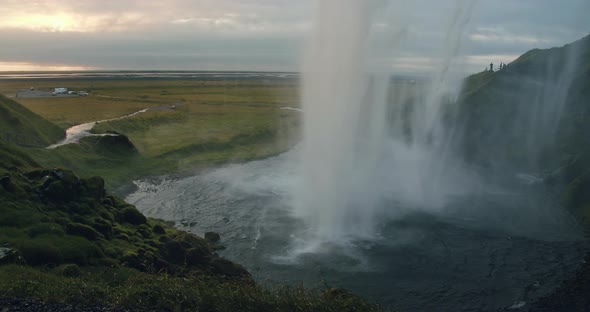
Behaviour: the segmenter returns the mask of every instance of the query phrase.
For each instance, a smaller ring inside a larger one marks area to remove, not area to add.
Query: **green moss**
[[[121,220],[122,222],[126,222],[135,225],[139,225],[144,224],[146,223],[146,219],[135,207],[131,206],[126,206],[121,212]]]

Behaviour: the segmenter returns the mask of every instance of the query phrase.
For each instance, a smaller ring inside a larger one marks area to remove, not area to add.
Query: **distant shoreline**
[[[92,70],[88,71],[0,71],[0,80],[21,80],[72,79],[173,79],[205,79],[209,80],[222,79],[300,79],[302,73],[279,71],[274,72],[266,71],[225,71],[221,70],[217,71],[205,70],[121,70],[101,71]],[[393,75],[391,80],[429,80],[423,76],[401,75]]]
[[[31,79],[95,79],[99,78],[116,79],[160,78],[194,78],[198,79],[209,78],[285,78],[298,78],[300,73],[288,72],[267,72],[245,71],[47,71],[25,72],[17,72],[11,71],[9,72],[0,72],[0,80]]]

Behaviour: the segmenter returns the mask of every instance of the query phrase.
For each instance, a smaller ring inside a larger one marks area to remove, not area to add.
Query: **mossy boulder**
[[[138,225],[145,224],[147,221],[146,217],[138,211],[135,207],[131,206],[127,206],[120,212],[121,221],[124,222],[135,225]]]
[[[159,224],[155,224],[152,229],[153,233],[161,235],[166,234],[166,232],[165,228],[161,225]]]
[[[203,248],[191,248],[187,250],[185,258],[186,262],[187,265],[192,266],[200,266],[208,264],[210,260],[211,256],[211,252],[209,249]]]
[[[217,257],[211,260],[211,264],[215,272],[223,276],[232,278],[236,278],[251,277],[250,273],[241,265],[233,262],[226,259]]]
[[[105,186],[105,182],[103,178],[99,177],[92,177],[84,181],[84,186],[87,193],[91,196],[99,200],[103,199],[106,194]]]
[[[186,250],[181,243],[175,240],[170,240],[165,242],[161,251],[161,252],[166,260],[175,264],[183,264],[185,260]]]

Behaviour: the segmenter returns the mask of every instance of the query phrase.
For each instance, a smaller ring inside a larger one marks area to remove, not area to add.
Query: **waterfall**
[[[441,157],[452,158],[446,150],[446,136],[442,121],[441,103],[449,91],[452,65],[459,47],[463,28],[469,19],[473,1],[458,1],[443,46],[439,51],[435,72],[429,82],[412,83],[407,81],[400,86],[393,83],[391,65],[383,64],[384,60],[395,60],[397,48],[407,27],[402,18],[406,12],[401,2],[360,1],[354,0],[318,0],[315,27],[304,58],[302,95],[304,123],[301,162],[302,181],[298,188],[295,215],[304,219],[308,227],[306,240],[317,243],[332,242],[344,242],[354,239],[370,239],[375,237],[380,217],[392,208],[382,209],[383,197],[419,204],[441,200],[435,194],[441,190],[441,173],[432,180],[434,168],[441,169],[449,163],[440,163]],[[383,21],[383,12],[396,14],[396,19]]]

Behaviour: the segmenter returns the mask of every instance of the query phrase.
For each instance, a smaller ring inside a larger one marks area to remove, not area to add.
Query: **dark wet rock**
[[[220,234],[219,234],[215,232],[206,232],[204,235],[205,240],[206,240],[211,243],[215,243],[219,241],[220,239]]]
[[[238,264],[223,258],[214,258],[211,263],[216,273],[229,277],[235,278],[242,277],[251,277],[250,273],[242,266]]]
[[[210,250],[203,248],[190,248],[186,253],[186,264],[192,266],[196,266],[208,264],[211,254]]]

